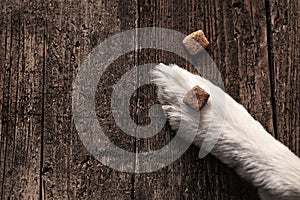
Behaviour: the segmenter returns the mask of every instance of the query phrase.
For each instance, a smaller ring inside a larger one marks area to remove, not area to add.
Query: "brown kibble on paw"
[[[193,109],[199,111],[205,106],[208,100],[210,95],[207,92],[197,85],[198,86],[193,87],[192,89],[188,91],[183,100],[183,102]]]
[[[192,33],[184,38],[183,43],[185,47],[186,47],[190,54],[195,55],[205,49],[209,44],[209,42],[206,37],[202,30],[198,30],[198,31]]]

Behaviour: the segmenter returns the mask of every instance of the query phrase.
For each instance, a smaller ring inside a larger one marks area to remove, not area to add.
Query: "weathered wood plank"
[[[28,23],[36,20],[40,16],[36,13],[30,13],[30,9],[25,9],[25,5],[16,1],[14,5],[4,4],[1,14],[1,46],[1,72],[3,79],[1,91],[2,95],[1,101],[3,106],[2,111],[1,120],[0,165],[1,199],[38,199],[39,195],[40,150],[42,126],[41,114],[42,92],[42,74],[40,68],[40,64],[44,61],[43,52],[43,32],[39,32],[39,23],[32,26]],[[32,5],[31,9],[39,10],[38,6]],[[37,34],[33,35],[34,31]]]
[[[227,24],[223,27],[229,32],[229,35],[234,38],[230,39],[225,37],[225,41],[228,45],[225,51],[227,55],[225,58],[226,64],[226,70],[228,74],[231,74],[231,79],[226,79],[224,84],[228,85],[228,93],[230,94],[245,106],[248,110],[270,133],[274,135],[272,114],[270,82],[269,73],[267,38],[267,31],[265,11],[266,8],[263,2],[257,1],[246,1],[240,2],[232,3],[232,13],[226,13]],[[240,81],[238,85],[230,85],[236,82],[236,77],[240,77]],[[231,20],[234,22],[234,28],[229,28],[233,25]],[[236,87],[238,87],[239,91],[237,96]],[[231,19],[230,20],[230,15],[235,16]]]
[[[274,94],[273,98],[276,112],[276,119],[277,135],[278,139],[290,148],[295,153],[300,157],[300,117],[299,113],[300,107],[299,100],[300,102],[300,81],[299,83],[300,75],[299,71],[300,55],[300,5],[299,1],[291,1],[287,0],[283,1],[274,0],[270,0],[270,34],[271,62],[271,69],[273,77],[273,85]]]
[[[265,11],[265,7],[264,2],[258,1],[216,1],[216,5],[212,4],[206,15],[215,17],[208,18],[209,23],[206,22],[206,30],[208,30],[208,36],[212,42],[210,51],[219,68],[222,73],[225,86],[227,92],[240,103],[245,106],[252,116],[262,123],[263,126],[273,135],[272,108],[270,99],[271,97],[267,48],[267,31]],[[255,199],[255,192],[251,189],[239,186],[239,181],[232,181],[220,176],[223,185],[230,181],[229,191],[234,194],[234,199]]]
[[[265,6],[261,1],[198,1],[189,0],[178,2],[164,0],[166,1],[140,1],[140,27],[155,26],[174,29],[183,33],[188,34],[198,29],[203,29],[212,45],[207,49],[221,71],[227,92],[246,107],[253,116],[258,120],[273,134],[272,110],[268,58],[267,33]],[[186,154],[173,164],[155,173],[135,175],[135,198],[164,199],[180,199],[184,198],[191,199],[257,199],[255,189],[236,176],[234,172],[211,156],[199,161],[197,157],[197,149],[192,146]],[[185,62],[173,55],[166,52],[154,51],[144,51],[139,56],[139,64],[150,62],[157,62],[176,63],[184,66]],[[142,151],[154,149],[162,146],[171,139],[172,135],[167,127],[161,134],[165,135],[163,140],[156,140],[160,137],[137,141],[137,150]],[[145,93],[153,96],[153,89],[149,88]]]
[[[47,14],[43,17],[47,19],[46,33],[47,47],[47,55],[45,77],[45,129],[43,145],[43,156],[42,185],[43,197],[47,199],[130,199],[132,191],[132,175],[128,173],[122,173],[105,166],[94,158],[85,148],[79,137],[72,119],[71,107],[72,99],[72,87],[77,71],[80,70],[80,65],[94,47],[104,40],[117,33],[135,27],[135,2],[111,1],[47,1]],[[134,66],[134,56],[126,54],[123,58],[117,59],[101,79],[96,95],[96,109],[100,125],[110,139],[123,148],[133,151],[133,140],[127,137],[115,125],[111,114],[110,103],[110,97],[114,84],[120,76]]]
[[[262,123],[270,133],[274,135],[274,125],[278,138],[292,149],[296,154],[300,155],[299,104],[300,89],[298,68],[300,47],[299,14],[299,2],[271,0],[266,3],[257,0],[207,1],[184,0],[179,2],[166,0],[158,1],[62,1],[58,0],[45,2],[40,1],[0,3],[0,120],[0,199],[204,199],[257,199],[255,189],[237,176],[233,171],[211,156],[198,160],[198,149],[192,146],[181,158],[169,166],[156,172],[143,174],[122,173],[102,165],[85,148],[80,140],[72,119],[71,106],[72,85],[81,63],[95,46],[113,34],[135,27],[155,26],[169,28],[188,34],[198,29],[203,29],[211,44],[208,50],[222,73],[227,92],[246,107],[252,115]],[[171,53],[148,49],[138,52],[138,56],[133,52],[123,56],[112,64],[100,81],[96,96],[97,100],[96,109],[100,124],[113,142],[128,151],[139,152],[159,149],[169,142],[174,135],[167,125],[157,136],[147,139],[135,139],[126,135],[115,125],[110,106],[110,97],[114,85],[122,75],[134,66],[152,62],[176,63],[186,68],[191,69],[184,60]],[[133,97],[133,117],[140,125],[149,123],[147,115],[149,107],[156,102],[155,87],[142,87]],[[266,14],[270,16],[267,29]],[[267,39],[267,30],[273,34]],[[136,77],[136,86],[142,80]],[[271,108],[275,109],[275,117]]]

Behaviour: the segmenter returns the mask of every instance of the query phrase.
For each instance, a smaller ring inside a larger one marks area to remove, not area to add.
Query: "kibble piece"
[[[208,100],[210,95],[203,89],[197,85],[192,88],[192,89],[188,91],[183,100],[183,102],[189,106],[193,109],[199,111],[205,106]]]
[[[190,54],[195,55],[197,54],[206,48],[209,44],[209,42],[206,37],[202,30],[198,30],[198,31],[192,33],[184,38],[183,43],[185,47],[186,47]]]

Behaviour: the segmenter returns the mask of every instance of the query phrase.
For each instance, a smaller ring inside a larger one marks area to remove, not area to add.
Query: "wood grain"
[[[300,82],[299,84],[300,76],[299,70],[300,56],[300,23],[299,25],[300,17],[300,5],[299,1],[282,1],[272,0],[269,2],[270,6],[270,17],[269,21],[270,25],[270,48],[271,64],[270,68],[272,73],[273,102],[276,116],[276,120],[277,138],[291,149],[295,154],[300,155],[300,117],[299,113],[300,107],[299,100],[300,102]]]
[[[47,41],[47,52],[45,76],[45,119],[44,124],[45,128],[43,148],[42,183],[43,198],[48,199],[130,199],[132,188],[132,175],[129,173],[121,173],[103,165],[92,156],[86,149],[80,139],[74,125],[72,118],[71,108],[72,104],[72,87],[77,71],[80,70],[80,65],[94,47],[107,38],[117,33],[135,27],[135,3],[126,4],[116,1],[99,1],[95,2],[87,1],[74,2],[52,1],[47,4],[47,12],[45,16],[47,20],[45,38]],[[110,103],[109,99],[112,91],[112,87],[117,78],[123,73],[131,67],[131,60],[134,64],[134,58],[125,57],[116,61],[110,68],[109,73],[104,76],[100,82],[96,97],[101,102],[97,102],[96,110],[103,129],[112,140],[116,139],[119,141],[118,145],[131,150],[133,146],[116,126],[111,118]]]
[[[32,20],[35,21],[38,17],[37,13],[26,13],[22,4],[16,1],[15,5],[4,6],[1,13],[1,71],[1,108],[0,172],[1,187],[0,189],[1,199],[38,199],[39,195],[40,162],[41,156],[42,112],[42,88],[43,74],[41,68],[44,59],[45,61],[43,48],[45,44],[43,40],[43,32],[39,31],[40,25],[30,27],[28,21]],[[32,9],[40,10],[39,8],[32,5]],[[33,31],[36,34],[32,35]]]
[[[137,174],[120,172],[103,165],[87,151],[80,139],[72,118],[72,86],[81,64],[94,47],[114,34],[137,27],[160,27],[173,29],[187,35],[202,28],[210,43],[208,51],[222,75],[226,91],[246,108],[269,132],[287,145],[295,154],[300,155],[299,99],[300,95],[299,72],[300,32],[299,25],[300,6],[298,1],[260,0],[203,1],[189,0],[176,1],[168,0],[155,1],[151,0],[131,1],[105,0],[63,1],[59,0],[41,1],[16,0],[12,2],[4,1],[0,3],[0,158],[0,199],[222,199],[227,200],[258,199],[255,188],[237,176],[235,172],[210,155],[203,159],[198,158],[199,149],[193,146],[179,159],[167,167],[152,173]],[[110,98],[115,84],[124,74],[135,66],[154,62],[175,63],[191,71],[196,70],[186,61],[173,53],[152,49],[134,50],[117,59],[101,77],[96,94],[96,111],[99,123],[111,141],[123,149],[133,152],[141,152],[159,149],[171,141],[175,134],[167,124],[157,135],[146,139],[138,139],[127,135],[115,124],[110,106],[111,102]],[[149,121],[149,108],[157,102],[155,86],[150,85],[139,87],[142,80],[137,73],[133,83],[137,90],[132,96],[131,103],[132,118],[138,125],[147,125]],[[125,104],[122,93],[118,96],[121,104]],[[138,40],[131,47],[138,48]],[[140,164],[137,158],[135,165]]]

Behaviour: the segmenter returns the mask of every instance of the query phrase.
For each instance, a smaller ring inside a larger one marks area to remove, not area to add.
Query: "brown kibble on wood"
[[[198,31],[192,33],[184,38],[183,43],[185,47],[186,47],[190,54],[195,55],[205,49],[209,44],[209,42],[206,37],[202,30],[198,30]]]
[[[183,100],[183,102],[189,106],[193,109],[199,111],[205,106],[208,100],[210,95],[207,92],[197,85],[198,86],[193,87],[192,89],[188,91]]]

